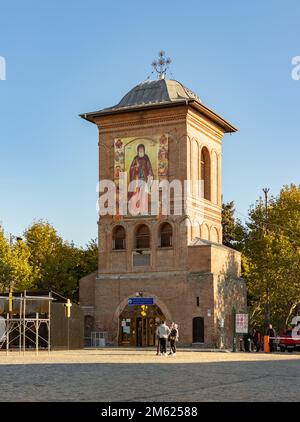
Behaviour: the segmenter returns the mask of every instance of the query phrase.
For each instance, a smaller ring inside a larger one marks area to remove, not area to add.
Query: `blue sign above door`
[[[151,305],[154,305],[154,298],[152,297],[132,297],[128,298],[128,305],[131,306]]]

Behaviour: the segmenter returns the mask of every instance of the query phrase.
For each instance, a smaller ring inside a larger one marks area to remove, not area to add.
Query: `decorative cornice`
[[[163,117],[157,117],[149,118],[141,120],[141,119],[127,121],[125,120],[113,123],[107,123],[109,124],[101,123],[97,124],[100,134],[111,132],[119,131],[121,129],[125,129],[130,128],[138,126],[142,128],[149,126],[165,124],[173,124],[177,121],[179,123],[185,122],[186,118],[186,113],[181,113],[183,114],[179,114]]]
[[[193,115],[189,113],[188,115],[187,113],[187,121],[191,127],[192,126],[195,129],[199,130],[199,128],[203,129],[205,134],[215,141],[221,144],[221,141],[224,135],[224,133],[211,125],[203,119],[200,119],[197,115]]]
[[[106,273],[99,274],[97,275],[96,280],[126,280],[131,279],[129,280],[149,279],[150,276],[153,280],[153,278],[157,278],[159,279],[166,276],[166,274],[171,274],[173,278],[173,276],[177,276],[188,275],[190,271],[167,271],[163,272],[161,271],[157,272],[151,271],[146,272],[148,273],[131,273],[131,272],[119,274]],[[172,280],[169,281],[172,282]]]

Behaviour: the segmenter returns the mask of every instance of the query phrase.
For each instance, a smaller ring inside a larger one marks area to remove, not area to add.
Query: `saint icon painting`
[[[147,183],[148,182],[150,177],[154,177],[151,162],[148,156],[145,151],[145,145],[143,144],[139,144],[137,148],[137,154],[134,158],[130,166],[130,172],[129,170],[130,178],[130,182],[134,181],[135,180],[142,180]]]
[[[139,191],[140,182],[151,183],[152,180],[161,180],[168,177],[168,135],[156,135],[158,136],[131,138],[121,138],[115,139],[114,146],[114,178],[118,190],[118,188],[120,173],[124,171],[127,175],[128,188],[130,186],[130,192],[128,192],[128,201],[135,193],[134,183],[136,182],[136,191]]]

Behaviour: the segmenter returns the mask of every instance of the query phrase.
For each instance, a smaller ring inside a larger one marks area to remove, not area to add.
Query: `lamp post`
[[[71,310],[72,304],[70,299],[67,299],[67,301],[64,305],[65,309],[65,313],[67,320],[67,348],[69,352],[70,346],[70,324]]]
[[[9,291],[9,315],[11,316],[13,312],[13,299],[14,281],[12,280],[10,280]],[[13,245],[13,242],[14,236],[10,233],[9,239],[10,247],[14,246]],[[17,243],[22,241],[23,240],[22,237],[16,237],[16,239]]]
[[[236,309],[237,308],[233,307],[233,352],[236,352]]]
[[[266,252],[266,271],[265,275],[266,279],[266,300],[265,317],[265,321],[266,327],[268,327],[270,323],[270,288],[269,284],[268,263],[268,255]],[[270,190],[269,188],[263,188],[262,190],[264,194],[265,202],[265,209],[264,236],[268,234],[268,194]]]

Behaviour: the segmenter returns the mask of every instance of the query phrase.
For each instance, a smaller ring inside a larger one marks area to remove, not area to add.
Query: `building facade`
[[[152,346],[156,345],[155,330],[161,320],[178,322],[180,333],[179,343],[186,345],[197,344],[206,347],[229,347],[233,337],[234,311],[246,311],[246,289],[244,281],[240,277],[241,258],[239,253],[222,245],[221,207],[222,195],[221,181],[222,141],[224,134],[236,131],[235,127],[202,103],[199,97],[179,82],[165,79],[163,74],[158,80],[148,80],[139,84],[126,94],[116,106],[81,115],[85,119],[97,125],[99,132],[99,181],[110,180],[116,185],[117,208],[115,212],[100,216],[98,223],[99,233],[99,260],[98,271],[80,280],[80,303],[85,314],[86,331],[105,331],[110,344],[134,346]],[[126,173],[127,183],[133,189],[125,195],[128,202],[140,189],[135,187],[136,180],[176,183],[183,188],[171,191],[167,213],[163,208],[163,188],[158,189],[158,196],[147,200],[149,207],[153,206],[156,212],[122,213],[118,207],[120,192],[120,175]],[[131,304],[133,297],[148,298],[152,304],[143,306]],[[185,189],[186,181],[190,181],[189,188]]]

